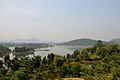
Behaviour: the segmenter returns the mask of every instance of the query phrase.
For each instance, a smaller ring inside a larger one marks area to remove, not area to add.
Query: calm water
[[[33,54],[36,56],[36,55],[40,55],[43,59],[43,57],[48,55],[50,53],[58,54],[63,56],[69,53],[70,54],[71,54],[75,51],[73,50],[82,50],[80,49],[84,48],[88,46],[56,46],[48,49],[50,49],[50,51],[37,51]],[[33,55],[29,54],[31,55],[27,55],[30,57],[34,56]]]
[[[35,51],[34,54],[30,54],[26,56],[31,57],[39,55],[43,58],[43,57],[48,55],[50,53],[58,54],[63,56],[69,53],[70,54],[71,54],[75,51],[73,50],[81,50],[81,49],[89,46],[54,46],[56,47],[47,48],[51,50],[49,51]],[[11,53],[10,56],[11,59],[15,56]],[[15,49],[13,48],[15,47],[10,47],[11,50]]]

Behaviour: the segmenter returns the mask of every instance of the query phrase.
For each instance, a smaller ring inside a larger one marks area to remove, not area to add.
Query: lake
[[[67,53],[71,54],[76,50],[82,50],[80,49],[85,48],[89,46],[57,46],[49,48],[51,50],[49,51],[36,51],[35,50],[34,55],[31,55],[31,54],[27,56],[32,57],[32,56],[36,55],[34,56],[39,55],[43,58],[43,57],[48,55],[48,53],[52,53],[62,55],[63,56],[69,54]]]
[[[35,51],[34,54],[30,54],[26,56],[31,57],[39,55],[43,58],[43,57],[48,55],[50,53],[58,54],[63,56],[69,53],[70,54],[71,54],[76,50],[82,50],[80,49],[85,48],[89,46],[57,46],[53,47],[46,48],[44,49],[48,49],[51,51]],[[15,56],[11,53],[10,56],[11,59]],[[15,48],[13,47],[8,47],[12,50]]]

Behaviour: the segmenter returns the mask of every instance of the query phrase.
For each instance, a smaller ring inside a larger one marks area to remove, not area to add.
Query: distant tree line
[[[33,48],[21,47],[14,47],[16,48],[12,51],[18,53],[24,52],[33,51],[35,50]]]
[[[48,43],[0,43],[1,46],[8,47],[21,47],[34,48],[45,48],[51,46],[51,45],[46,44]]]

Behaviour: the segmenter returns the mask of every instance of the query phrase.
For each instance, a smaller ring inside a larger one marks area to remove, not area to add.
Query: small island
[[[14,51],[13,49],[13,54],[17,56],[22,56],[30,54],[34,54],[34,48],[21,47],[15,47]]]

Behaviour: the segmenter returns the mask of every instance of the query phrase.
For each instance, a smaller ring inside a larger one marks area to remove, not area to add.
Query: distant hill
[[[82,39],[78,39],[69,41],[67,42],[57,44],[60,45],[71,45],[76,46],[74,45],[79,46],[92,46],[96,44],[97,40],[90,39],[84,38]],[[103,41],[104,44],[115,44],[113,42],[109,42]]]
[[[15,39],[7,41],[0,41],[0,43],[54,43],[51,41],[42,41],[38,39],[34,38],[30,39]]]
[[[88,46],[94,45],[96,42],[96,40],[94,40],[85,38],[83,39],[79,39],[73,40],[63,43],[57,44],[60,45],[75,45]]]
[[[115,44],[120,44],[120,38],[115,38],[117,39],[113,39],[108,42],[110,42],[117,43]]]
[[[30,39],[17,39],[11,40],[8,42],[15,43],[38,43],[42,42],[38,39],[34,38]]]

